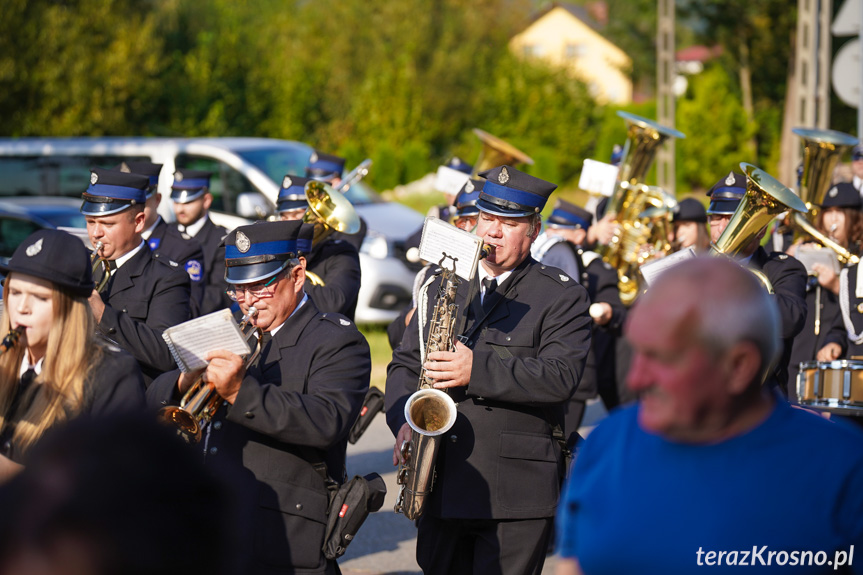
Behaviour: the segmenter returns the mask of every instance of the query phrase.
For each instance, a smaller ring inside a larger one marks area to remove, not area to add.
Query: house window
[[[523,48],[523,53],[525,57],[542,57],[545,51],[544,46],[537,44],[526,44]]]
[[[564,57],[568,60],[576,59],[585,57],[587,53],[587,48],[585,44],[581,43],[567,43],[565,46],[565,52]]]

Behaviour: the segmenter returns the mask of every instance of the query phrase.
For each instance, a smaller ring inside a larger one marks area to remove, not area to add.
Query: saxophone
[[[412,520],[418,518],[424,510],[426,497],[431,491],[434,478],[434,468],[441,436],[451,428],[456,419],[456,404],[446,392],[433,388],[434,381],[427,377],[424,366],[420,373],[418,390],[409,397],[405,406],[405,417],[412,430],[411,439],[402,443],[400,450],[402,461],[397,472],[397,483],[400,487],[394,511]],[[443,258],[441,264],[442,280],[437,294],[425,350],[422,363],[430,351],[454,351],[454,330],[458,307],[454,302],[459,281],[455,273],[455,265],[451,271],[442,266]]]

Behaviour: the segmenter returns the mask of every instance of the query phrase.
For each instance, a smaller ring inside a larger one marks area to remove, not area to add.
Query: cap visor
[[[132,204],[128,202],[92,202],[85,200],[80,209],[80,213],[86,216],[105,216],[121,212],[129,208]]]
[[[255,264],[226,267],[225,279],[227,283],[236,284],[252,283],[271,277],[283,269],[287,265],[285,261],[274,260],[270,262]]]
[[[516,210],[502,207],[488,202],[483,199],[479,199],[477,202],[477,208],[483,212],[504,217],[520,217],[532,215],[537,212],[533,210],[528,211],[524,210]]]
[[[203,189],[191,190],[173,189],[171,193],[171,198],[174,203],[188,203],[197,199],[203,196],[206,191]]]
[[[738,200],[712,200],[707,210],[707,215],[730,215],[734,213],[739,205],[740,201]]]

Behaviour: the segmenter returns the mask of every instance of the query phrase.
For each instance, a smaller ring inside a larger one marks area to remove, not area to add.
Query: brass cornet
[[[225,400],[216,392],[214,384],[204,381],[202,373],[183,396],[180,406],[170,406],[160,409],[158,418],[161,422],[175,426],[178,435],[188,443],[198,443],[201,439],[203,424],[211,420]],[[250,306],[248,313],[241,319],[240,330],[244,332],[246,341],[255,336],[255,347],[245,360],[244,365],[246,369],[255,360],[261,351],[261,343],[262,331],[252,325],[248,332],[245,331],[250,324],[250,320],[257,315],[256,307]]]

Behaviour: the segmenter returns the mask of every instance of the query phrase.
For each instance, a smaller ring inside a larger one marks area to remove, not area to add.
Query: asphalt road
[[[355,445],[349,445],[347,453],[347,468],[349,476],[378,472],[384,477],[388,491],[384,505],[381,510],[369,516],[345,554],[338,562],[344,575],[422,575],[415,559],[416,530],[412,522],[393,511],[397,493],[396,468],[392,466],[392,452],[394,440],[382,414],[378,414],[366,432]],[[586,435],[589,430],[604,414],[601,404],[594,402],[587,407],[582,435]],[[542,575],[553,575],[555,557],[548,557]]]

